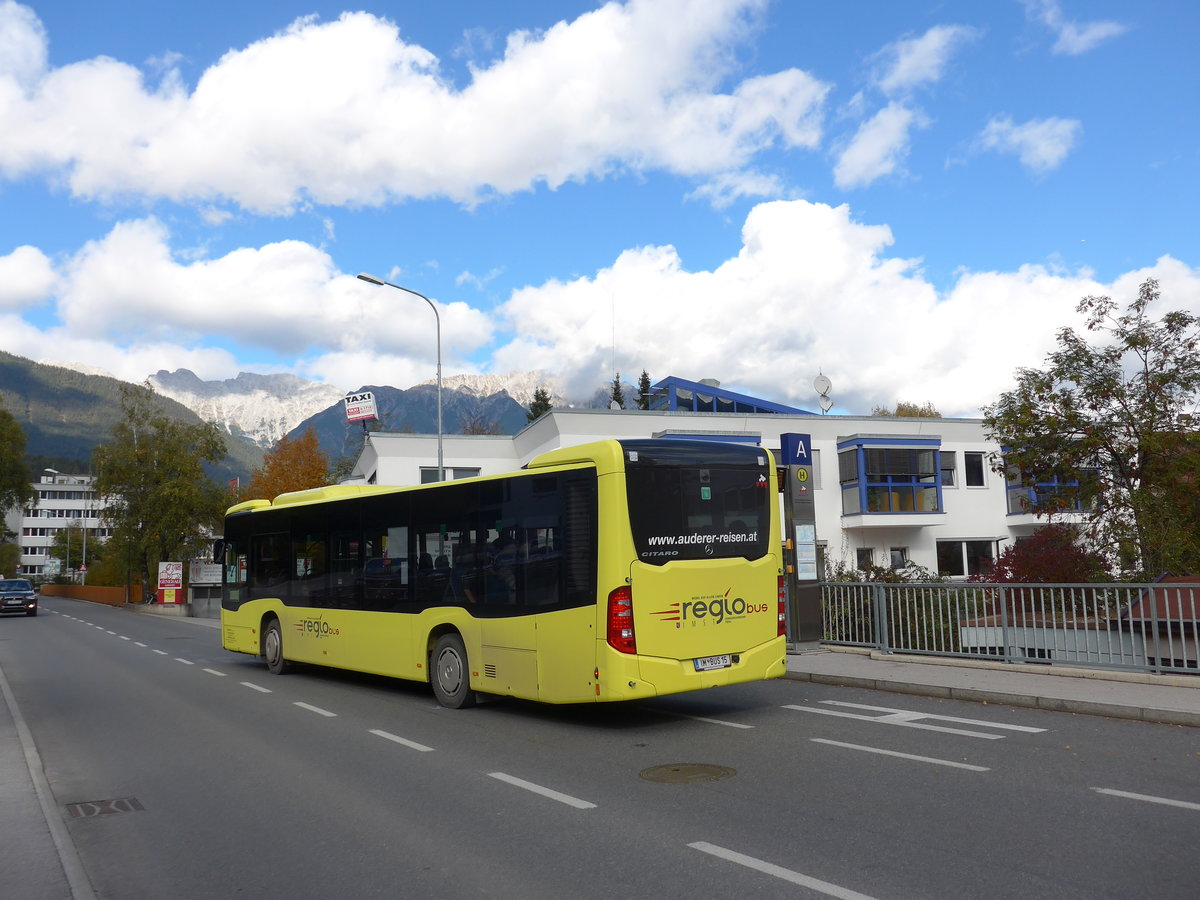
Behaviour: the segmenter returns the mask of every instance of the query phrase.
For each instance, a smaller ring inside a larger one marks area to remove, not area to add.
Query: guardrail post
[[[872,588],[874,613],[876,628],[876,642],[882,652],[888,653],[892,652],[889,639],[889,625],[886,606],[886,597],[885,584],[877,583]]]
[[[999,601],[1001,612],[1001,625],[1003,656],[1005,662],[1009,663],[1013,662],[1012,655],[1010,651],[1010,630],[1007,612],[1007,588],[1002,585],[999,589]]]

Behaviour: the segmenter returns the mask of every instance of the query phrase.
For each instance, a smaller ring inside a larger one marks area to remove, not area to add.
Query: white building
[[[1011,542],[1034,531],[1043,523],[1025,510],[1030,492],[991,470],[1001,448],[986,438],[981,419],[863,417],[814,414],[722,391],[718,386],[671,378],[654,386],[661,402],[676,409],[632,410],[555,409],[512,436],[443,435],[444,468],[448,479],[515,471],[544,451],[607,438],[695,438],[742,442],[769,448],[779,462],[782,433],[810,434],[818,547],[827,564],[851,567],[919,565],[933,572],[965,577],[979,571]],[[408,485],[437,481],[437,436],[393,433],[370,434],[351,477],[370,483]],[[675,391],[689,404],[731,412],[681,410]]]
[[[69,475],[47,469],[38,482],[31,485],[37,495],[33,504],[22,510],[19,521],[12,521],[8,527],[15,532],[21,549],[19,575],[36,579],[51,578],[60,573],[56,571],[52,547],[57,534],[65,529],[72,543],[78,540],[80,551],[86,546],[84,542],[107,537],[110,530],[102,517],[103,507],[96,494],[93,475]]]

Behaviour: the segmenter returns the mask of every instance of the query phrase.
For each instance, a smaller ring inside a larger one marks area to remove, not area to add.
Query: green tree
[[[927,402],[922,405],[906,401],[898,401],[894,409],[878,406],[873,408],[871,415],[878,417],[941,418],[941,413],[937,411],[931,402]]]
[[[1084,297],[1076,307],[1097,339],[1094,345],[1070,328],[1061,328],[1056,337],[1057,348],[1047,356],[1045,369],[1018,369],[1016,387],[984,410],[986,431],[1004,448],[1008,476],[1028,486],[1051,483],[1057,486],[1033,511],[1041,515],[1074,508],[1090,509],[1084,528],[1093,545],[1129,577],[1153,577],[1166,570],[1185,575],[1200,572],[1200,504],[1196,503],[1200,476],[1200,445],[1193,418],[1200,391],[1200,319],[1184,311],[1171,311],[1156,320],[1149,316],[1149,307],[1161,297],[1156,280],[1146,280],[1122,314],[1111,297]]]
[[[611,392],[610,405],[615,403],[617,408],[624,408],[625,401],[619,372],[615,374],[611,387]]]
[[[204,554],[209,536],[218,529],[228,497],[224,489],[205,476],[203,464],[220,462],[225,456],[225,440],[214,424],[186,425],[153,410],[154,391],[147,385],[123,387],[121,404],[124,417],[113,429],[111,442],[97,446],[93,455],[97,492],[106,499],[108,520],[113,524],[108,551],[126,563],[127,570],[140,575],[147,600],[156,582],[159,562],[188,560]]]
[[[638,408],[645,410],[650,410],[651,394],[651,383],[650,376],[644,368],[639,378],[638,385]]]
[[[35,495],[30,483],[30,473],[23,460],[26,437],[19,423],[7,410],[0,406],[0,525],[6,512],[16,507],[22,507],[33,500]]]
[[[535,389],[532,401],[527,412],[527,422],[533,422],[552,409],[551,397],[546,389],[541,386]]]
[[[253,472],[249,484],[243,493],[248,498],[260,498],[271,499],[283,493],[321,487],[329,483],[330,467],[328,456],[320,449],[316,432],[310,425],[302,435],[294,439],[284,435],[264,456],[263,464]]]
[[[62,563],[61,571],[64,576],[68,570],[78,570],[85,560],[90,572],[103,560],[105,544],[103,540],[97,538],[94,529],[89,529],[86,546],[86,561],[84,555],[84,535],[80,520],[74,520],[69,526],[60,528],[53,538],[49,554],[53,558],[59,559]],[[89,583],[97,583],[94,579],[89,577]]]

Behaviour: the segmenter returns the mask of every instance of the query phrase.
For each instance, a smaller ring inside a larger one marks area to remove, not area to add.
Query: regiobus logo
[[[301,634],[318,638],[336,636],[340,634],[340,629],[333,627],[321,617],[303,618],[295,622],[295,627]]]
[[[690,621],[694,623],[711,621],[718,626],[728,620],[742,619],[749,615],[768,612],[770,604],[749,602],[741,597],[730,599],[731,587],[724,594],[693,598],[688,601],[682,601],[669,604],[667,608],[651,612],[662,621],[674,621],[677,628],[682,627],[683,623]]]

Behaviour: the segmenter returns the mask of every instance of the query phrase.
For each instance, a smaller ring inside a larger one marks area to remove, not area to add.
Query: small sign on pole
[[[347,395],[344,399],[347,421],[351,422],[372,420],[377,418],[377,414],[375,401],[372,391],[363,391]]]

